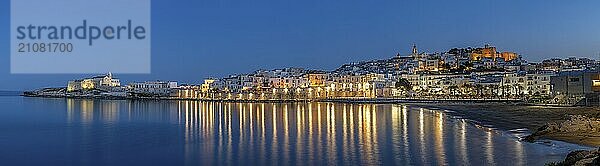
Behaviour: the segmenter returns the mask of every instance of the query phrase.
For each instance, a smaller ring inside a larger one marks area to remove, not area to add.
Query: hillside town
[[[396,54],[388,59],[373,60],[344,64],[332,71],[328,71],[298,68],[288,68],[268,70],[259,70],[245,74],[236,74],[221,78],[206,78],[203,82],[195,84],[179,84],[175,81],[160,81],[134,82],[124,85],[110,73],[99,76],[68,81],[66,88],[51,88],[28,92],[24,95],[33,96],[66,97],[140,98],[200,100],[270,101],[295,100],[307,101],[322,100],[388,100],[399,99],[422,100],[515,100],[539,104],[576,105],[600,105],[600,63],[594,59],[572,57],[564,59],[555,58],[536,62],[527,62],[519,53],[505,51],[501,52],[495,47],[488,45],[476,48],[453,48],[447,51],[434,53],[420,52],[414,44],[409,55]]]

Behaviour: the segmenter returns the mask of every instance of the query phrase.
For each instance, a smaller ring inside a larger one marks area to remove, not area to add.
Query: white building
[[[112,73],[109,72],[108,74],[104,75],[97,76],[89,78],[86,78],[78,80],[72,80],[68,82],[67,89],[68,92],[78,91],[85,90],[94,90],[94,89],[106,91],[114,91],[118,89],[121,85],[119,79],[113,77]]]
[[[134,83],[130,83],[127,87],[129,92],[134,94],[149,95],[169,96],[177,86],[177,82],[172,82],[154,81],[150,81],[148,82]]]
[[[555,74],[528,74],[526,75],[527,79],[527,85],[526,92],[524,93],[531,95],[549,95],[551,94],[551,90],[550,77],[554,75]]]
[[[550,77],[554,75],[553,73],[544,73],[524,74],[510,73],[504,75],[502,83],[502,93],[506,93],[506,95],[550,95],[551,91]]]

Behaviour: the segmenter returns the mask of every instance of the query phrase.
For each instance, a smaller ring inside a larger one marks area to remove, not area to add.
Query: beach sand
[[[526,128],[533,132],[548,123],[555,122],[559,123],[568,120],[570,115],[581,115],[592,118],[600,118],[600,107],[563,107],[541,106],[533,106],[517,105],[505,103],[411,103],[411,105],[424,108],[450,110],[449,114],[453,116],[457,116],[476,121],[485,126],[492,126],[501,130],[508,130]],[[596,147],[600,146],[600,132],[591,132],[581,133],[577,133],[569,133],[551,134],[545,135],[539,138],[558,140],[583,145]]]

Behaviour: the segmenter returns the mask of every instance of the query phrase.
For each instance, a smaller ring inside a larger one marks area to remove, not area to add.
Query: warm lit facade
[[[203,92],[207,92],[214,87],[214,84],[216,80],[211,78],[207,79],[205,79],[203,84],[201,86],[201,91]]]
[[[498,53],[496,47],[492,47],[488,45],[485,45],[484,48],[476,48],[472,51],[471,56],[471,60],[478,61],[479,61],[485,58],[489,58],[494,60],[494,61],[498,58],[503,58],[505,62],[506,61],[510,61],[518,58],[517,54],[513,52],[506,52]]]
[[[323,87],[325,86],[326,76],[328,76],[324,73],[318,72],[315,72],[307,74],[308,79],[310,87]]]
[[[118,78],[114,78],[111,73],[107,73],[109,74],[98,76],[96,76],[91,78],[87,78],[79,80],[73,80],[68,82],[67,89],[68,92],[78,91],[85,90],[91,90],[96,89],[106,91],[114,91],[116,87],[117,88],[121,86],[120,81]]]
[[[502,52],[500,55],[500,57],[504,59],[505,62],[513,60],[518,58],[518,54],[513,52]]]

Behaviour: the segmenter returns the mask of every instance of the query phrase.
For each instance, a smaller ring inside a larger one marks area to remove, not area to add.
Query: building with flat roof
[[[555,95],[563,95],[568,97],[573,96],[582,96],[586,94],[595,93],[600,92],[600,71],[573,71],[569,72],[562,72],[559,74],[550,78],[550,82],[552,86],[552,93]]]

